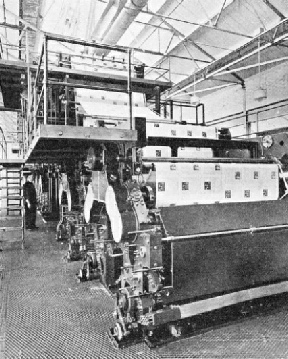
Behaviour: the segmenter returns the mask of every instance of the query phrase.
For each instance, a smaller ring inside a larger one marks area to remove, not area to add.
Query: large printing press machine
[[[119,346],[144,338],[151,343],[167,336],[178,338],[192,325],[193,318],[205,313],[288,291],[288,208],[286,195],[288,191],[285,173],[285,164],[287,134],[266,135],[259,140],[232,140],[229,130],[183,123],[146,122],[146,129],[140,133],[136,147],[128,148],[118,143],[99,143],[89,149],[83,168],[69,173],[58,169],[57,200],[60,204],[61,217],[57,227],[57,240],[68,242],[67,260],[82,260],[78,278],[80,282],[99,278],[115,298],[115,326],[110,333]]]

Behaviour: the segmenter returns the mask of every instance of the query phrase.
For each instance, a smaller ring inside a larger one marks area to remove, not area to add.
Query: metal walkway
[[[52,227],[37,223],[42,227],[36,232],[27,232],[25,250],[21,250],[21,242],[15,243],[3,244],[3,250],[0,254],[0,359],[65,359],[94,358],[98,359],[163,358],[207,358],[211,359],[218,358],[262,358],[288,358],[288,303],[282,306],[276,311],[219,328],[194,337],[169,344],[160,348],[151,350],[143,343],[124,349],[115,349],[110,342],[106,331],[113,325],[113,301],[103,286],[99,282],[77,283],[75,275],[80,267],[80,262],[66,263],[62,261],[67,245],[55,242],[55,233]],[[8,232],[7,236],[14,235]]]

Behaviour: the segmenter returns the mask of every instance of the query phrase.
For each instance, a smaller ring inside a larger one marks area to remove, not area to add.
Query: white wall
[[[252,76],[246,80],[246,109],[250,110],[256,107],[267,105],[276,101],[288,99],[288,62],[282,63],[266,71],[261,71],[261,87],[267,88],[267,98],[259,101],[254,99],[254,91],[259,88],[259,75]],[[240,84],[222,89],[208,95],[201,96],[201,101],[205,106],[206,122],[211,121],[243,111],[243,90]],[[258,125],[256,115],[248,117],[251,123],[251,132],[262,131],[282,127],[288,127],[288,106],[268,112],[262,113],[258,115]],[[245,134],[245,116],[236,120],[220,123],[224,127],[232,127],[231,131],[234,136]],[[182,117],[183,121],[192,117],[187,111],[183,111]],[[178,119],[179,113],[175,113],[175,119]],[[272,120],[265,120],[270,117]]]
[[[7,143],[7,158],[10,159],[15,159],[19,158],[19,153],[13,153],[13,149],[14,151],[18,149],[19,149],[19,144],[17,141],[17,131],[19,131],[17,124],[17,112],[0,111],[0,126],[4,132]],[[0,140],[1,144],[0,149],[0,158],[5,158],[5,156],[2,150],[2,143],[4,147],[5,145],[3,139],[2,134],[0,134]]]

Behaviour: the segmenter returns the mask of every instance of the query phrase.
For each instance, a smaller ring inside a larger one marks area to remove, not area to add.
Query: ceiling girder
[[[226,2],[226,0],[224,0],[220,11],[217,16],[215,20],[214,25],[216,27],[218,23],[220,17],[224,9]]]
[[[272,65],[280,62],[287,61],[288,59],[288,57],[287,56],[279,58],[270,60],[268,60],[260,63],[256,63],[254,64],[241,67],[231,70],[226,70],[222,72],[217,73],[215,76],[221,75],[232,74],[236,74],[236,72],[250,69],[255,68],[260,66],[258,65],[263,66]]]
[[[241,83],[240,78],[238,81],[230,79],[225,79],[219,78],[212,76],[211,75],[210,80],[215,80],[221,82],[227,83],[238,84],[242,84],[242,81]]]
[[[243,78],[241,76],[234,72],[232,72],[231,75],[236,78],[236,79],[240,81],[242,87],[246,86],[245,85],[245,82]]]
[[[212,25],[207,24],[203,24],[193,21],[189,21],[177,18],[174,17],[161,15],[147,10],[143,10],[140,12],[147,14],[163,19],[170,20],[178,22],[185,23],[191,25],[202,27],[206,27],[216,31],[220,31],[221,32],[230,34],[251,39],[253,39],[253,36],[252,36],[238,32],[220,28]]]
[[[0,27],[2,27],[18,30],[22,30],[23,28],[23,26],[19,26],[14,24],[10,24],[6,22],[1,22],[0,25]]]
[[[192,43],[194,47],[195,47],[206,56],[212,60],[213,60],[214,62],[215,58],[200,46],[197,44],[192,40],[187,37],[177,29],[173,26],[164,18],[162,18],[162,20],[165,24],[168,27],[175,32],[175,33],[180,39],[182,38],[181,42],[183,43],[183,44],[188,42]]]
[[[280,9],[278,9],[268,0],[262,0],[276,15],[280,17],[281,20],[284,20],[286,18],[283,13],[278,10]]]
[[[288,34],[288,19],[285,19],[271,29],[266,31],[255,37],[250,41],[239,48],[233,51],[227,55],[215,61],[208,65],[204,68],[199,70],[194,74],[172,87],[172,89],[168,91],[167,99],[168,99],[185,90],[196,83],[196,84],[201,82],[210,77],[217,74],[226,69],[251,56],[259,51],[263,50],[284,39]],[[275,37],[273,43],[273,33],[274,35],[277,29],[277,34]],[[259,36],[260,38],[260,47],[258,46],[259,42]]]

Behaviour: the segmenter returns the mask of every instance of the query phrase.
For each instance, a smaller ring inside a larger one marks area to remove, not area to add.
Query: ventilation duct
[[[125,4],[127,0],[109,0],[109,1],[98,22],[91,35],[91,39],[96,41],[98,42],[102,42],[104,36],[116,19],[125,5]]]
[[[125,6],[123,6],[120,12],[117,17],[113,16],[113,22],[108,24],[108,28],[104,35],[102,39],[102,43],[110,45],[116,45],[119,40],[123,35],[134,20],[140,12],[144,6],[146,6],[149,0],[127,0]],[[96,50],[97,56],[106,55],[110,52],[107,50]],[[98,39],[98,35],[97,36]]]

